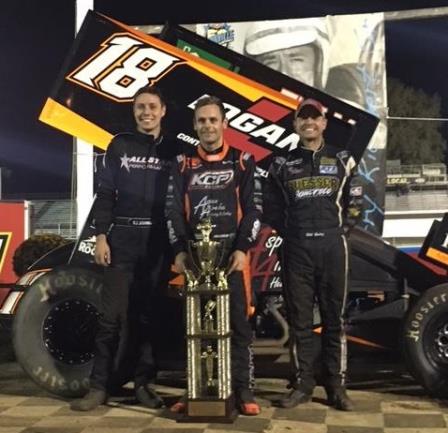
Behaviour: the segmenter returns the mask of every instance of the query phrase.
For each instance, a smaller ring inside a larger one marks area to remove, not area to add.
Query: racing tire
[[[415,379],[432,395],[439,397],[448,397],[448,283],[432,287],[422,294],[408,312],[403,322],[403,346],[405,360],[409,370]]]
[[[83,395],[89,390],[89,377],[93,363],[94,339],[96,331],[101,290],[103,286],[102,275],[91,270],[66,266],[54,269],[40,277],[29,286],[20,302],[13,323],[12,338],[17,360],[25,371],[40,386],[51,393],[64,397],[78,397]]]

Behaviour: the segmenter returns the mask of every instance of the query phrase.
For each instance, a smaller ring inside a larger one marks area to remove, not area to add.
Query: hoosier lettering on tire
[[[96,331],[100,294],[103,285],[102,276],[91,270],[69,267],[54,268],[36,280],[27,290],[19,306],[13,325],[13,344],[17,359],[23,368],[35,382],[50,392],[65,397],[75,397],[83,395],[89,388],[89,377],[93,361],[94,336]]]
[[[421,296],[409,311],[404,321],[404,341],[403,341],[405,360],[411,373],[419,383],[435,396],[444,397],[448,396],[448,284],[442,284],[431,288],[425,292]]]

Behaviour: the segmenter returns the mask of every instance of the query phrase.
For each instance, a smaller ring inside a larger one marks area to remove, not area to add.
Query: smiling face
[[[210,152],[215,150],[221,147],[223,143],[223,136],[224,130],[227,126],[227,120],[222,115],[218,106],[214,104],[205,105],[197,109],[195,112],[193,125],[200,141],[200,144],[205,151]]]
[[[309,106],[304,108],[300,111],[293,124],[295,131],[299,135],[305,146],[313,143],[319,147],[323,138],[323,132],[325,131],[327,124],[327,119],[317,110],[313,107]]]
[[[136,122],[136,127],[139,132],[146,134],[150,134],[158,137],[161,130],[161,121],[164,116],[166,111],[166,107],[161,101],[158,95],[147,93],[142,93],[135,98],[133,108],[134,117]]]

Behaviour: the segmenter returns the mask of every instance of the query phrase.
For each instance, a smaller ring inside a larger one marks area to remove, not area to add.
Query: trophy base
[[[232,396],[224,400],[201,398],[187,401],[185,413],[180,416],[177,420],[177,422],[190,423],[198,422],[199,423],[233,423],[238,415],[238,413],[235,407],[235,402],[233,396]]]

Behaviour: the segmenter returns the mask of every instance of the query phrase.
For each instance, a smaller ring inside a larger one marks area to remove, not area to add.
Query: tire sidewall
[[[448,315],[448,284],[442,284],[429,289],[422,294],[408,312],[403,323],[403,348],[406,363],[411,373],[417,381],[427,389],[431,394],[438,395],[448,394],[448,364],[438,363],[433,360],[426,350],[427,345],[432,343],[424,340],[428,338],[435,338],[432,334],[428,336],[428,327],[433,326],[434,320],[440,319],[442,315]]]
[[[29,286],[20,302],[13,324],[13,344],[17,360],[23,368],[37,384],[53,394],[65,397],[75,397],[84,395],[89,390],[89,377],[93,363],[93,359],[83,364],[71,365],[60,361],[54,358],[45,345],[43,334],[44,321],[55,306],[67,300],[79,299],[92,305],[99,311],[100,295],[103,285],[102,275],[87,269],[65,266],[50,271],[40,277]]]

